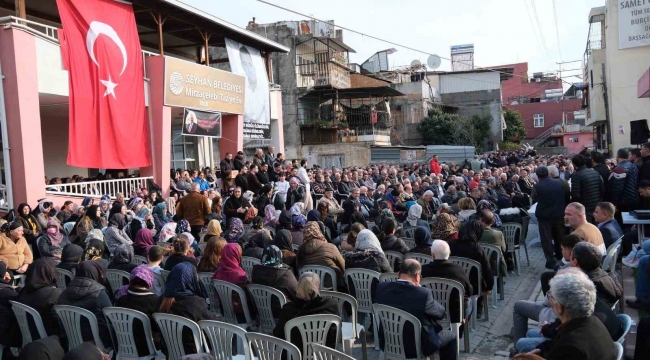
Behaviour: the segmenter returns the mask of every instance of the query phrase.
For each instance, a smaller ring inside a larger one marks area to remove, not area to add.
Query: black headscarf
[[[259,248],[264,249],[271,244],[273,240],[271,238],[265,231],[259,231],[250,238],[247,248]]]
[[[92,239],[87,241],[86,245],[85,254],[85,260],[87,261],[100,259],[103,257],[105,248],[105,243],[98,239]]]
[[[307,213],[307,221],[321,221],[321,215],[319,211],[317,210],[312,210]]]
[[[85,215],[89,217],[93,222],[94,228],[98,228],[101,229],[101,220],[97,215],[97,211],[100,207],[97,205],[90,205],[86,210]]]
[[[276,226],[276,230],[286,229],[289,230],[291,229],[292,217],[291,211],[283,210],[280,215],[278,225]]]
[[[123,230],[123,229],[126,225],[126,221],[125,216],[119,213],[115,213],[117,214],[112,215],[109,221],[109,225],[114,226],[116,226],[119,230]]]
[[[25,345],[21,350],[18,359],[21,360],[31,360],[35,359],[42,360],[60,360],[64,358],[65,353],[63,348],[61,347],[59,339],[56,335],[54,335],[34,341],[33,341]],[[87,357],[83,358],[87,360]]]
[[[122,203],[118,202],[114,202],[109,212],[109,219],[113,217],[113,215],[121,213],[121,209],[123,206],[127,206]]]
[[[69,244],[64,246],[62,250],[61,257],[61,262],[70,262],[77,263],[83,258],[84,250],[81,246],[73,244]]]
[[[22,203],[17,207],[18,216],[24,219],[28,219],[30,216],[31,211],[31,207],[27,204],[26,203]],[[26,214],[28,215],[23,214],[23,210],[25,206],[26,207],[30,208],[30,213]]]
[[[275,209],[278,210],[282,211],[286,210],[286,206],[281,196],[275,196],[273,203]]]
[[[288,231],[277,231],[274,238],[273,245],[274,245],[281,250],[293,251],[291,233]]]
[[[56,282],[56,272],[55,270],[56,266],[53,260],[45,258],[40,258],[28,267],[26,280],[26,284],[22,291],[26,293],[30,293],[45,287],[52,287]]]
[[[93,261],[85,261],[80,263],[76,271],[76,277],[87,278],[94,280],[100,284],[104,284],[105,274],[105,267],[103,262],[98,260]]]

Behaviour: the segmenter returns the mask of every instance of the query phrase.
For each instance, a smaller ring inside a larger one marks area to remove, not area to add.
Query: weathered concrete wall
[[[422,145],[423,139],[421,133],[417,131],[417,126],[420,124],[395,124],[394,127],[400,136],[402,141],[403,145],[408,146],[415,146]]]
[[[316,164],[323,167],[330,167],[327,158],[341,157],[343,162],[342,166],[367,166],[370,162],[370,146],[367,144],[351,143],[338,143],[334,144],[312,145],[304,145],[297,148],[297,158],[307,159],[310,164]]]
[[[441,94],[442,101],[445,105],[458,107],[458,114],[468,118],[477,115],[481,115],[488,114],[492,115],[491,133],[494,140],[501,140],[502,133],[501,126],[502,107],[501,100],[501,92],[498,90],[485,90],[481,91],[464,92]]]

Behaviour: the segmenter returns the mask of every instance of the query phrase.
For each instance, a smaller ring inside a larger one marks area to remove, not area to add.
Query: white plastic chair
[[[605,259],[602,262],[602,269],[610,273],[615,271],[617,258],[620,250],[621,245],[620,243],[615,245],[613,243],[607,251]]]
[[[332,325],[338,326],[337,327],[336,335],[337,333],[335,344],[339,344],[339,339],[341,324],[341,320],[339,316],[328,314],[321,314],[317,315],[311,315],[298,317],[290,320],[285,324],[284,333],[285,331],[285,339],[291,339],[291,332],[294,327],[298,329],[302,340],[303,348],[301,352],[303,355],[303,360],[313,360],[313,354],[309,344],[314,343],[326,345],[327,336]]]
[[[102,311],[107,321],[111,326],[111,335],[115,344],[117,360],[128,359],[165,359],[164,354],[160,351],[156,350],[153,340],[152,331],[149,318],[145,313],[130,309],[118,307],[105,307]],[[137,345],[133,333],[133,324],[135,319],[139,320],[143,326],[145,338],[149,353],[149,355],[138,357]]]
[[[406,360],[406,351],[404,335],[404,327],[407,322],[411,323],[413,327],[413,334],[417,359],[422,359],[421,342],[421,322],[414,316],[405,311],[385,305],[379,304],[372,305],[374,315],[381,323],[384,336],[384,350],[380,354],[380,359],[402,359]],[[378,347],[379,340],[374,340]]]
[[[252,319],[247,300],[245,291],[240,287],[234,284],[224,281],[213,279],[212,281],[212,285],[218,295],[222,310],[224,321],[228,323],[241,326],[245,328],[252,325]],[[233,292],[238,294],[242,305],[246,323],[239,324],[234,309],[232,298]]]
[[[385,281],[392,282],[396,282],[399,277],[398,273],[382,273],[380,276],[379,281],[382,282],[387,282]]]
[[[336,291],[338,289],[337,276],[335,271],[331,268],[325,266],[317,265],[306,265],[299,269],[299,274],[301,275],[306,272],[310,272],[314,273],[318,275],[320,280],[320,290],[332,290]],[[332,288],[325,288],[325,277],[329,276],[331,280]]]
[[[420,253],[410,253],[410,252],[405,254],[404,258],[407,259],[414,259],[418,261],[422,266],[430,263],[434,261],[432,256]]]
[[[501,298],[503,301],[504,297],[503,278],[500,274],[500,270],[502,253],[500,248],[494,245],[486,244],[479,244],[480,247],[488,261],[492,264],[491,259],[496,256],[496,266],[493,270],[494,276],[494,283],[497,289],[493,289],[492,296],[492,307],[495,308],[497,307],[497,291],[495,290],[500,290]]]
[[[622,236],[618,239],[607,248],[606,253],[609,253],[611,249],[618,245],[620,245],[622,242],[623,236]]]
[[[184,317],[163,313],[154,313],[153,317],[157,324],[161,332],[168,351],[168,360],[174,360],[179,359],[186,355],[183,343],[183,329],[187,327],[192,332],[194,343],[197,353],[205,353],[203,340],[199,326],[196,322],[190,320]]]
[[[395,263],[398,259],[403,261],[404,260],[404,256],[402,253],[394,251],[384,251],[385,255],[388,261],[393,272],[396,271],[395,267]]]
[[[260,327],[260,332],[268,334],[272,334],[273,330],[276,325],[272,310],[272,301],[273,297],[277,297],[281,309],[287,302],[285,295],[280,291],[274,288],[267,286],[255,284],[248,284],[247,289],[251,295],[258,311]]]
[[[410,250],[411,250],[417,246],[417,245],[413,239],[411,238],[400,238],[405,244],[409,249]]]
[[[130,281],[130,274],[125,271],[114,269],[106,269],[106,278],[110,284],[111,290],[114,294],[124,285]]]
[[[315,360],[356,360],[350,356],[331,348],[319,344],[311,343],[310,346]]]
[[[620,343],[616,342],[614,343],[617,349],[617,360],[622,360],[624,353],[624,349],[622,345]]]
[[[238,326],[222,322],[210,320],[199,321],[199,326],[205,336],[211,354],[218,360],[249,360],[253,359],[251,349],[246,337],[246,330]],[[239,354],[236,348],[233,347],[233,337],[236,337],[238,344],[244,344],[243,349],[244,354]]]
[[[463,322],[465,310],[464,307],[465,301],[465,291],[463,285],[457,281],[449,279],[433,277],[429,277],[421,279],[421,286],[431,289],[434,300],[445,306],[445,318],[440,322],[449,327],[452,332],[456,335],[457,345],[457,356],[458,358],[460,347],[460,327]],[[455,289],[458,294],[459,304],[458,314],[461,322],[451,323],[450,311],[452,310],[450,301]],[[464,327],[464,352],[470,353],[470,344],[469,327],[466,323]]]
[[[361,339],[363,359],[367,360],[367,346],[365,329],[363,325],[357,323],[357,319],[358,305],[356,299],[350,295],[334,291],[321,291],[321,297],[328,298],[335,300],[337,303],[339,314],[343,320],[345,314],[344,307],[345,303],[349,303],[351,310],[351,316],[350,321],[342,321],[341,326],[341,336],[343,348],[343,352],[348,355],[351,355],[352,347],[356,339]]]
[[[132,260],[131,263],[137,265],[148,264],[148,260],[144,256],[134,255]]]
[[[618,314],[617,317],[623,324],[624,329],[624,333],[618,338],[616,342],[622,345],[624,344],[625,338],[629,331],[630,331],[633,321],[629,315],[625,314]]]
[[[69,279],[69,282],[73,280],[75,276],[72,272],[64,269],[59,268],[55,268],[57,278],[56,281],[56,286],[57,288],[62,290],[66,289],[67,285],[67,281],[65,280]]]
[[[405,236],[410,239],[413,239],[414,237],[414,232],[417,228],[417,226],[413,226],[415,227],[407,227],[402,229],[405,231]]]
[[[242,256],[241,266],[242,268],[246,273],[249,279],[252,279],[252,274],[253,266],[255,265],[259,265],[261,264],[261,260],[256,258],[244,256],[243,258]]]
[[[208,298],[210,305],[210,311],[219,316],[220,317],[222,316],[220,306],[219,297],[216,295],[214,287],[212,285],[212,281],[213,273],[207,272],[199,272],[198,275],[199,279],[204,285],[208,294]]]
[[[10,300],[11,305],[21,331],[22,337],[22,347],[33,341],[45,338],[48,336],[44,327],[43,321],[38,311],[26,305]],[[30,330],[27,314],[31,316],[39,335],[39,339],[33,339]]]
[[[371,288],[373,280],[375,279],[379,282],[380,273],[366,269],[354,268],[345,270],[345,278],[349,289],[354,288],[355,293],[355,297],[358,303],[358,312],[367,314],[372,317],[372,307]],[[374,334],[377,334],[377,321],[373,321]],[[379,344],[375,340],[375,349],[378,349]]]
[[[515,245],[515,240],[517,231],[519,231],[520,237],[520,243],[523,239],[523,236],[522,225],[518,223],[502,223],[502,229],[506,244],[506,253],[512,253],[515,259],[516,267],[516,274],[520,276],[520,257],[519,253],[521,248]]]
[[[254,333],[248,332],[246,335],[247,340],[255,354],[257,354],[259,359],[268,360],[283,360],[282,354],[286,352],[286,357],[283,359],[290,360],[301,360],[301,351],[296,346],[289,342],[275,337],[259,333]]]
[[[97,319],[94,313],[88,310],[74,306],[64,305],[54,305],[54,309],[67,336],[68,342],[68,351],[72,350],[84,342],[83,337],[81,322],[82,317],[88,321],[93,338],[96,346],[105,353],[109,353],[111,349],[105,347],[99,335],[99,329]]]
[[[472,280],[472,270],[475,269],[478,275],[477,287],[471,297],[473,311],[471,320],[472,326],[472,330],[476,329],[478,306],[478,297],[483,293],[482,284],[482,271],[481,264],[477,261],[471,259],[459,257],[449,257],[448,260],[461,266],[464,270],[468,279]],[[485,295],[484,301],[485,320],[489,320],[489,297]]]

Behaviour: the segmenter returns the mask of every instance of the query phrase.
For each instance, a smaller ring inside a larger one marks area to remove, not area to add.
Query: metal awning
[[[360,88],[334,89],[314,89],[301,97],[302,99],[329,98],[329,97],[334,98],[338,92],[338,99],[349,99],[372,98],[403,96],[404,94],[388,86],[383,87],[370,87]]]

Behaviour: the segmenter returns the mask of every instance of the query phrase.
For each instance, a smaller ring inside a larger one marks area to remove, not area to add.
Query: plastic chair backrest
[[[106,269],[106,278],[110,284],[111,290],[113,294],[117,292],[120,288],[122,286],[130,281],[130,273],[121,270],[111,269]],[[126,279],[126,282],[123,280]]]
[[[147,264],[148,262],[147,258],[143,257],[145,256],[134,255],[132,260],[131,263],[137,265]]]
[[[263,333],[272,334],[273,330],[276,326],[272,310],[272,298],[275,296],[278,300],[281,308],[285,305],[287,301],[285,295],[280,291],[274,288],[267,286],[255,284],[248,284],[247,289],[251,295],[258,311],[260,326],[260,331]]]
[[[379,281],[380,273],[371,270],[358,268],[354,268],[345,270],[345,278],[349,289],[353,286],[358,304],[358,312],[371,313],[372,311],[371,287],[373,279]]]
[[[313,355],[309,343],[314,343],[326,345],[327,336],[332,325],[337,327],[335,344],[338,344],[340,340],[341,321],[339,316],[328,314],[321,314],[317,315],[311,315],[298,317],[290,320],[285,324],[284,333],[285,331],[285,339],[291,339],[291,332],[294,327],[299,329],[303,346],[302,352],[303,356],[303,360],[313,360]]]
[[[406,259],[414,259],[418,261],[421,265],[425,265],[430,263],[434,261],[432,256],[420,253],[406,253],[404,257]]]
[[[495,273],[495,277],[499,275],[499,268],[501,264],[501,259],[502,253],[500,248],[494,245],[486,244],[479,244],[480,248],[490,264],[492,264],[492,258],[496,256],[496,268],[492,271]]]
[[[254,353],[258,355],[257,358],[265,360],[280,360],[284,359],[289,360],[301,360],[301,352],[296,346],[289,342],[276,337],[258,333],[250,333],[246,333],[246,337]],[[281,356],[286,352],[286,357]]]
[[[518,223],[514,223],[510,222],[511,223],[502,223],[502,230],[505,240],[506,244],[506,248],[508,252],[513,252],[515,248],[515,240],[517,231],[518,229],[520,236],[520,240],[522,237],[522,225]]]
[[[613,243],[607,248],[606,253],[609,253],[611,249],[618,245],[620,245],[622,242],[623,236],[620,237],[620,238]]]
[[[629,315],[625,314],[618,314],[617,317],[622,323],[623,324],[624,332],[617,340],[617,344],[618,343],[622,345],[624,343],[625,339],[626,336],[630,329],[632,325],[632,320]]]
[[[156,350],[153,341],[152,331],[149,318],[145,313],[130,309],[118,307],[107,307],[102,309],[103,314],[107,320],[112,326],[113,341],[117,341],[115,345],[118,359],[131,357],[138,358],[138,354],[136,342],[133,332],[133,323],[136,318],[142,323],[146,342],[149,352],[149,356],[156,356]]]
[[[319,344],[311,343],[310,346],[315,360],[355,360],[354,358],[341,352]]]
[[[24,346],[31,342],[39,339],[33,339],[31,333],[27,316],[27,314],[31,315],[39,335],[40,339],[47,337],[47,334],[41,317],[37,310],[33,309],[33,308],[18,302],[9,300],[21,331],[22,337],[22,346]]]
[[[157,324],[161,332],[168,351],[168,360],[174,360],[179,359],[186,355],[183,343],[183,338],[182,334],[185,327],[191,330],[193,337],[194,343],[198,353],[204,353],[203,349],[203,343],[200,329],[198,324],[184,317],[163,313],[154,313],[153,317]]]
[[[380,276],[379,280],[380,282],[384,282],[388,281],[389,282],[393,282],[397,281],[398,277],[398,273],[382,273]]]
[[[415,242],[411,237],[411,239],[407,238],[400,238],[405,244],[409,249],[410,250],[411,250],[417,246]]]
[[[618,245],[614,246],[610,246],[610,248],[607,253],[605,258],[602,262],[602,269],[608,272],[614,271],[619,251],[621,246],[620,242]]]
[[[242,268],[246,273],[249,279],[253,278],[252,277],[252,273],[253,267],[255,265],[259,265],[261,264],[261,260],[256,258],[244,256],[243,258],[242,256],[241,266]]]
[[[207,272],[199,272],[198,275],[199,279],[204,285],[208,294],[208,298],[210,302],[210,311],[221,316],[221,312],[219,298],[215,292],[215,290],[212,285],[212,281],[213,273]]]
[[[482,271],[481,264],[477,261],[471,259],[460,257],[449,257],[448,260],[459,265],[464,269],[465,273],[471,282],[472,276],[472,270],[475,269],[478,275],[478,282],[477,280],[478,288],[474,290],[474,295],[482,293]]]
[[[338,309],[340,318],[341,317],[342,319],[345,313],[344,308],[345,303],[349,303],[351,310],[351,316],[350,323],[352,324],[353,334],[358,334],[357,329],[357,320],[358,304],[355,298],[351,295],[338,292],[334,291],[321,291],[321,297],[333,299],[337,302]]]
[[[332,285],[332,289],[335,290],[338,288],[336,272],[331,268],[325,266],[317,265],[306,265],[299,269],[299,274],[301,275],[306,272],[310,272],[314,273],[318,275],[320,279],[320,289],[323,290],[325,289],[325,276],[327,275],[330,277]]]
[[[64,305],[54,305],[54,309],[63,328],[67,336],[68,342],[68,351],[72,350],[84,342],[81,324],[81,319],[82,317],[86,318],[89,323],[93,338],[97,347],[105,353],[109,353],[108,352],[99,335],[99,330],[96,316],[91,311],[74,306]]]
[[[392,270],[395,271],[395,261],[399,259],[403,261],[404,259],[404,255],[398,252],[394,251],[384,251],[385,255],[389,263]]]
[[[431,289],[434,300],[445,306],[445,321],[451,323],[450,314],[451,297],[454,289],[457,290],[459,297],[459,316],[462,322],[464,310],[463,308],[465,291],[463,285],[459,282],[454,280],[434,277],[421,278],[421,286]]]
[[[617,349],[617,360],[622,360],[624,353],[624,349],[622,345],[620,343],[616,342],[614,343]]]
[[[218,321],[208,320],[199,321],[199,327],[204,333],[210,349],[210,353],[218,360],[231,360],[237,351],[237,347],[233,347],[233,337],[239,337],[244,345],[244,359],[248,360],[252,359],[250,347],[246,338],[246,330],[238,326]]]
[[[68,277],[71,282],[74,277],[75,277],[73,273],[70,271],[64,269],[58,268],[56,268],[56,277],[57,275],[56,283],[56,287],[62,290],[64,290],[67,286],[66,280]]]
[[[165,283],[166,283],[168,277],[171,272],[172,271],[165,270],[161,270],[161,275]]]
[[[224,321],[231,324],[238,325],[238,321],[234,309],[232,298],[232,293],[234,292],[238,294],[243,308],[246,323],[251,325],[252,321],[245,292],[242,288],[234,284],[224,281],[213,279],[212,281],[212,285],[216,292],[219,298],[223,313]]]
[[[398,359],[402,360],[406,360],[404,332],[404,327],[408,321],[413,325],[413,335],[415,343],[416,355],[416,359],[422,359],[421,344],[421,323],[416,317],[402,310],[382,304],[373,304],[373,312],[379,319],[383,332],[385,344],[384,345],[384,360]]]
[[[71,232],[74,228],[75,222],[68,222],[63,225],[63,228],[67,236],[69,236]]]
[[[417,226],[413,227],[407,227],[402,229],[405,231],[406,238],[413,239],[414,237],[414,232],[416,228],[417,230]]]

